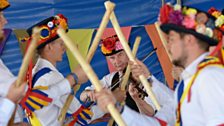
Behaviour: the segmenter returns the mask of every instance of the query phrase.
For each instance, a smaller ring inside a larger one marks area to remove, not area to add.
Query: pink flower
[[[111,51],[115,49],[115,45],[116,43],[115,38],[114,40],[111,36],[110,38],[104,39],[102,43],[103,45],[106,49]]]
[[[122,44],[119,42],[121,41],[117,41],[115,45],[115,49],[116,51],[119,50],[123,49]]]
[[[193,20],[195,19],[189,16],[185,16],[183,21],[182,24],[184,26],[189,29],[194,29],[196,24],[195,20]]]

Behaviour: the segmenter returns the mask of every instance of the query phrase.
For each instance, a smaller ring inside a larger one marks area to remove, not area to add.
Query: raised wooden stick
[[[37,43],[40,37],[40,32],[39,28],[35,28],[37,27],[33,28],[33,31],[32,40],[28,49],[25,55],[24,56],[21,67],[19,72],[18,77],[16,81],[16,85],[14,86],[19,87],[24,81],[24,77],[25,79],[26,72],[28,68],[30,60],[31,60],[35,53],[35,51],[37,47]],[[9,121],[8,126],[12,126],[13,125],[16,112],[17,107],[16,106],[13,114]]]
[[[131,71],[130,66],[128,65],[125,72],[124,76],[122,77],[122,81],[120,85],[121,85],[121,91],[125,91],[126,86],[128,82]],[[141,40],[141,37],[137,36],[135,40],[135,41],[132,51],[133,55],[136,56],[137,51]],[[108,126],[112,126],[114,122],[115,121],[111,118],[108,123]],[[124,101],[120,104],[125,105],[125,101]]]
[[[91,82],[94,86],[98,92],[102,89],[102,85],[101,85],[99,80],[95,73],[91,67],[84,59],[81,55],[80,52],[79,52],[77,47],[73,45],[73,43],[70,38],[66,35],[65,31],[61,29],[57,29],[59,30],[57,32],[64,42],[68,49],[69,49],[74,53],[72,53],[73,55],[77,60],[81,66],[82,68],[85,72]],[[107,108],[112,116],[119,125],[120,126],[125,126],[125,123],[121,117],[121,116],[118,111],[113,104],[109,104],[107,107]]]
[[[130,66],[128,65],[125,72],[124,76],[121,83],[121,90],[124,91],[125,91],[125,88],[128,82],[131,71]],[[132,51],[134,57],[135,55],[136,57],[137,52],[141,39],[142,38],[138,36],[138,38],[137,36],[134,44],[133,49]]]
[[[58,118],[58,121],[63,122],[64,122],[65,117],[68,109],[69,108],[74,97],[74,96],[79,89],[81,85],[82,84],[79,84],[75,85],[73,89],[74,93],[75,94],[69,94],[67,98],[65,103],[60,112],[60,114]]]
[[[96,49],[97,49],[100,39],[101,41],[101,36],[102,36],[105,29],[109,21],[110,16],[113,11],[115,7],[115,4],[109,1],[106,1],[104,4],[108,6],[108,10],[107,8],[106,11],[104,15],[99,28],[94,39],[91,47],[88,53],[87,57],[87,61],[90,62],[94,54]]]
[[[100,24],[100,26],[94,38],[88,53],[87,56],[87,62],[90,63],[97,48],[101,39],[101,35],[102,36],[105,29],[110,19],[109,18],[111,13],[114,9],[115,8],[115,4],[109,1],[106,1],[105,4],[107,4],[109,7],[108,11],[107,9],[104,15]],[[74,96],[78,90],[80,88],[76,88],[78,87],[76,86],[80,87],[80,84],[77,84],[79,85],[75,86],[73,90],[74,90],[74,94],[70,94],[67,98],[65,103],[58,118],[59,121],[62,122],[64,121],[65,117],[65,116],[70,105],[74,97]]]
[[[21,85],[22,83],[23,81],[24,83],[24,78],[26,74],[26,72],[28,68],[30,60],[31,60],[35,53],[35,51],[37,47],[37,43],[40,37],[40,30],[38,28],[34,28],[33,31],[32,40],[28,49],[24,56],[23,60],[18,76],[16,84],[17,87]]]
[[[180,5],[181,5],[181,0],[177,0],[176,3]]]
[[[122,45],[130,60],[136,62],[135,59],[135,58],[131,52],[131,50],[127,43],[127,42],[122,32],[119,24],[116,17],[114,12],[112,12],[110,18],[111,21],[116,33],[117,33],[118,37],[121,42]],[[157,110],[161,110],[159,109],[161,108],[150,86],[151,85],[143,75],[140,75],[139,78],[145,88],[147,93],[155,106]],[[106,8],[108,7],[105,4]]]
[[[171,59],[170,52],[169,54],[166,47],[167,43],[167,42],[163,35],[162,31],[161,30],[158,22],[155,22],[155,26],[157,31],[158,31],[159,36],[162,42],[165,49],[170,60],[171,61],[172,61]]]

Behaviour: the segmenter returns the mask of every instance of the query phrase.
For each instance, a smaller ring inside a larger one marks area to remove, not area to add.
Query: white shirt
[[[170,89],[160,82],[153,76],[152,77],[152,89],[161,106],[161,110],[156,113],[155,116],[157,118],[164,121],[171,126],[173,126],[175,121],[175,115],[174,110],[175,112],[174,101],[174,92]],[[105,76],[101,79],[101,83],[103,86],[104,87],[110,87],[113,77],[114,76],[116,72],[113,72]],[[155,107],[152,102],[150,98],[149,97],[145,97],[145,101],[154,108],[156,108]],[[86,89],[94,89],[93,84],[91,87],[87,87]],[[157,124],[158,120],[154,119],[151,119],[157,122],[154,124]],[[123,117],[127,118],[130,116],[125,116]],[[130,123],[128,126],[131,125],[135,126],[134,125]],[[151,118],[155,118],[153,117],[148,117]],[[137,117],[138,118],[139,117],[135,116],[133,117]],[[127,119],[130,120],[132,119]],[[135,119],[137,120],[139,119]],[[151,122],[150,124],[152,124]],[[138,114],[139,116],[139,113]]]
[[[123,111],[121,115],[124,120],[124,122],[125,122],[127,126],[161,126],[159,122],[156,118],[147,116],[148,115],[138,113],[135,111],[131,109],[127,106],[125,106]]]
[[[2,97],[6,97],[6,96],[8,92],[9,88],[11,85],[16,79],[16,78],[9,70],[4,64],[0,58],[0,96]]]
[[[43,68],[47,67],[51,69],[52,71],[48,72],[50,73],[45,74],[38,79],[34,87],[37,86],[49,86],[49,89],[47,90],[41,90],[44,92],[51,98],[53,99],[52,103],[51,103],[47,106],[46,106],[39,110],[36,110],[35,113],[37,117],[42,124],[42,126],[61,126],[60,121],[59,123],[58,118],[60,111],[60,110],[63,106],[65,102],[67,97],[69,94],[71,90],[71,87],[67,79],[65,79],[61,73],[48,61],[44,59],[40,58],[39,58],[33,70],[33,74],[34,74]],[[81,105],[78,100],[74,97],[74,98],[70,106],[69,111],[70,113],[74,113]]]
[[[222,124],[224,124],[224,101],[223,103],[224,95],[224,69],[216,66],[208,66],[203,69],[202,70],[195,80],[193,85],[191,89],[191,101],[187,103],[187,97],[184,101],[181,107],[181,114],[182,118],[183,126],[216,126]],[[209,54],[205,53],[199,57],[186,68],[181,75],[184,81],[184,88],[185,90],[187,86],[192,78],[192,76],[196,73],[197,65]],[[177,89],[175,93],[176,105],[177,105]]]
[[[103,77],[100,81],[102,85],[102,86],[107,88],[110,87],[111,83],[113,78],[116,73],[117,72],[113,72]],[[102,111],[97,105],[93,105],[91,108],[91,113],[92,111],[93,115],[91,119],[91,121],[92,121],[101,117],[106,113]],[[86,87],[85,90],[93,90],[95,89],[94,85],[93,85]]]
[[[128,126],[139,126],[137,125],[146,126],[161,126],[158,120],[158,119],[161,120],[167,124],[167,126],[173,126],[175,122],[175,115],[174,98],[173,94],[174,95],[173,91],[160,82],[153,76],[152,77],[152,89],[154,94],[158,101],[161,106],[161,109],[152,117],[142,114],[136,112],[125,106],[123,113],[122,111],[122,116],[124,120]],[[149,97],[146,97],[145,100],[146,102],[155,108],[151,101]]]
[[[1,97],[0,98],[0,126],[7,126],[8,122],[11,117],[13,113],[15,108],[15,104],[11,101],[8,99]]]
[[[108,74],[101,79],[100,82],[103,87],[107,88],[111,86],[111,83],[114,76],[117,72],[113,72],[109,74]],[[95,90],[95,89],[94,85],[93,85],[86,87],[85,90]]]
[[[13,111],[15,107],[14,103],[10,101],[11,100],[5,98],[8,93],[8,91],[12,83],[16,81],[16,78],[9,70],[4,64],[0,58],[0,98],[1,106],[0,104],[1,108],[0,113],[4,113],[6,114],[1,114],[0,121],[1,123],[1,121],[8,122],[10,118],[12,113],[11,114],[11,110]],[[14,121],[15,123],[23,121],[22,120],[22,116],[19,116],[23,114],[21,112],[20,114],[17,110],[16,113]],[[6,113],[8,110],[8,114]],[[19,106],[18,109],[20,109]]]
[[[152,90],[161,107],[161,109],[153,116],[155,117],[161,120],[162,120],[168,124],[168,125],[173,126],[175,121],[175,112],[174,114],[175,109],[176,109],[174,105],[175,101],[174,96],[174,92],[165,85],[159,81],[153,76],[152,77]],[[151,99],[148,96],[147,98],[146,96],[145,101],[155,108],[153,104],[152,103]]]

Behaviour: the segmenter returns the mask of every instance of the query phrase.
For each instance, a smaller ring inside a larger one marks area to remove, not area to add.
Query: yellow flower
[[[197,12],[197,10],[192,8],[190,8],[186,10],[186,15],[195,15]]]
[[[215,22],[215,26],[217,27],[221,27],[224,23],[224,15],[222,15],[218,17]]]
[[[67,23],[65,19],[59,19],[60,25],[63,29],[67,29],[68,27]]]
[[[221,12],[217,11],[216,11],[212,13],[213,16],[217,18],[221,15]]]
[[[102,50],[103,54],[108,54],[112,52],[113,51],[107,50],[102,44],[101,48],[101,52]]]
[[[186,15],[186,14],[187,9],[185,5],[182,9],[182,14]]]

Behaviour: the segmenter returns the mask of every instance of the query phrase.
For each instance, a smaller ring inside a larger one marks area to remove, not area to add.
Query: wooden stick
[[[102,89],[102,85],[101,85],[99,80],[95,73],[91,67],[84,59],[81,55],[80,52],[79,52],[77,47],[73,45],[73,43],[70,38],[66,35],[65,31],[61,29],[57,29],[59,30],[57,32],[60,37],[61,37],[68,49],[69,49],[74,53],[72,53],[73,55],[77,60],[81,66],[82,68],[85,72],[91,82],[94,86],[98,92]],[[125,123],[121,117],[121,116],[118,111],[113,104],[109,104],[107,107],[107,108],[112,116],[119,125],[120,126],[125,126]]]
[[[108,11],[107,9],[104,15],[100,24],[100,26],[94,38],[88,53],[87,56],[87,62],[90,63],[97,48],[99,44],[100,40],[107,25],[110,19],[109,18],[111,13],[114,9],[115,8],[115,4],[109,1],[106,1],[105,4],[107,4],[109,7]],[[66,113],[73,99],[75,94],[78,90],[78,89],[80,89],[75,86],[73,90],[74,90],[74,94],[70,94],[67,98],[65,103],[62,109],[58,118],[59,121],[62,122],[64,121]],[[79,86],[80,88],[80,84],[78,84]]]
[[[126,86],[128,82],[131,71],[129,64],[127,67],[121,83],[121,91],[125,91]],[[141,37],[137,36],[135,40],[135,41],[132,52],[135,57],[141,40]],[[108,123],[108,126],[112,126],[114,122],[115,121],[111,118]],[[124,101],[120,104],[125,105],[125,101]]]
[[[130,66],[128,65],[125,72],[123,79],[121,83],[121,90],[124,91],[125,91],[125,88],[128,82],[131,71]],[[142,38],[138,36],[138,38],[137,36],[134,44],[133,49],[132,51],[134,57],[135,55],[136,57],[137,52],[141,39]]]
[[[20,70],[18,76],[16,83],[16,87],[19,87],[22,83],[23,81],[24,83],[24,78],[26,74],[27,69],[29,65],[30,60],[31,60],[35,53],[35,51],[37,47],[37,43],[40,37],[40,30],[38,28],[34,28],[33,31],[32,40],[28,49],[26,53],[25,54]]]
[[[177,0],[176,3],[180,5],[181,5],[181,0]]]
[[[114,12],[112,12],[110,18],[111,21],[116,33],[117,33],[118,37],[121,42],[122,45],[130,60],[136,62],[135,59],[135,58],[131,52],[131,50],[127,43],[127,42],[122,32],[119,24],[116,17]],[[150,86],[151,85],[143,75],[140,75],[139,78],[145,88],[147,93],[155,106],[157,110],[160,110],[160,106]],[[107,6],[106,7],[107,9]]]
[[[68,109],[69,108],[74,97],[76,93],[79,89],[81,85],[82,84],[78,84],[76,85],[75,85],[73,89],[74,93],[75,94],[69,94],[63,107],[62,108],[62,109],[58,118],[58,121],[63,122],[64,122],[65,117]]]
[[[22,85],[21,84],[24,82],[24,78],[26,74],[26,72],[28,68],[30,60],[31,60],[35,53],[35,51],[37,47],[37,42],[39,41],[40,35],[40,29],[35,27],[34,26],[33,31],[32,40],[28,49],[23,59],[23,61],[19,72],[18,77],[16,81],[16,85],[14,86],[18,87]],[[16,112],[17,107],[16,105],[14,112],[9,121],[8,126],[12,126],[14,124],[14,120]]]
[[[162,7],[165,3],[165,0],[161,0],[162,4]]]
[[[155,26],[161,40],[165,49],[170,60],[171,61],[172,61],[171,58],[170,54],[168,52],[166,47],[167,43],[166,39],[165,39],[161,30],[158,22],[155,22]]]
[[[99,44],[100,39],[101,41],[101,36],[102,36],[105,29],[110,19],[109,19],[111,14],[115,7],[115,4],[109,1],[106,1],[104,4],[108,6],[108,10],[107,8],[106,11],[101,22],[99,29],[97,31],[96,36],[95,36],[91,47],[88,53],[87,57],[87,61],[89,62],[91,61],[94,54]]]

